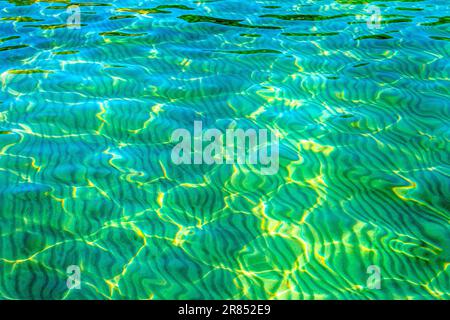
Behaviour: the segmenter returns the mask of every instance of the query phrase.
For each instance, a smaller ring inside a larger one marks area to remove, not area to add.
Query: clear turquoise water
[[[71,30],[67,25],[69,1],[0,1],[0,299],[448,299],[450,290],[449,169],[450,43],[448,1],[359,1],[355,0],[291,1],[136,1],[81,2],[81,28]],[[172,130],[192,127],[194,120],[201,120],[206,128],[266,128],[280,132],[280,170],[276,175],[263,176],[242,165],[174,165],[170,158]],[[66,284],[68,265],[80,266],[82,288],[69,290]],[[371,289],[367,284],[372,264],[380,269],[381,289]],[[369,5],[376,5],[382,15],[379,29],[366,22],[374,21]]]

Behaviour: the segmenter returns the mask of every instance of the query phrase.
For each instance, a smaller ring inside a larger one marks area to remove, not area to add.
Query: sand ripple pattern
[[[450,290],[449,118],[450,114],[450,12],[447,0],[399,1],[326,0],[322,1],[292,0],[143,1],[115,0],[105,2],[58,0],[0,0],[0,299],[449,299]],[[174,165],[170,159],[172,130],[192,127],[194,120],[202,120],[205,128],[265,128],[280,131],[280,169],[277,175],[263,176],[244,165]],[[76,265],[81,269],[82,290],[66,288],[67,266]],[[67,7],[75,4],[81,7],[81,29],[69,29]],[[374,265],[381,269],[381,290],[369,289],[367,267]],[[382,15],[380,28],[374,29],[365,23],[372,18],[368,6],[377,5]]]

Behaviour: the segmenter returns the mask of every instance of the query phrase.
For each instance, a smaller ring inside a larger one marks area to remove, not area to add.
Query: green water
[[[447,0],[393,1],[326,0],[320,1],[218,0],[81,2],[80,29],[68,22],[70,1],[0,0],[0,299],[450,299],[449,113],[450,101],[450,8]],[[191,129],[195,120],[202,121],[204,128],[248,128],[278,130],[280,137],[280,168],[276,175],[261,175],[246,164],[200,165],[175,165],[171,159],[173,130],[181,128]],[[67,288],[68,266],[77,265],[81,272],[81,289]],[[372,266],[380,271],[380,289],[369,286]],[[382,17],[372,15],[374,4]]]

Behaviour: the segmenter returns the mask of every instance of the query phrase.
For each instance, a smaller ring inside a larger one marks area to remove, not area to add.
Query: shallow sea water
[[[233,0],[199,1],[127,1],[89,2],[0,0],[0,299],[450,299],[449,113],[450,99],[450,8],[447,0],[409,1],[369,1],[349,0],[297,1]],[[191,129],[195,120],[202,121],[204,128],[253,128],[277,130],[280,136],[280,169],[276,175],[262,175],[246,165],[175,165],[171,160],[171,133],[178,128]],[[73,264],[81,270],[81,290],[67,288],[67,268]],[[66,8],[78,4],[82,26],[75,29]],[[381,288],[376,290],[368,285],[373,270],[380,270]]]

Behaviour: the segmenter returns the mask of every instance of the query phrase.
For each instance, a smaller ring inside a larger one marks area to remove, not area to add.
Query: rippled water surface
[[[321,1],[215,0],[71,2],[65,1],[0,0],[0,298],[5,299],[383,299],[450,299],[449,121],[450,93],[450,13],[448,0],[400,1],[325,0]],[[204,128],[266,128],[280,132],[280,169],[276,175],[262,175],[245,165],[175,165],[171,160],[171,133],[178,128],[191,129],[195,119],[203,122]],[[73,264],[81,269],[81,290],[67,288],[67,268]],[[373,270],[380,270],[381,289],[369,285]],[[80,6],[81,27],[75,25],[70,5]]]

